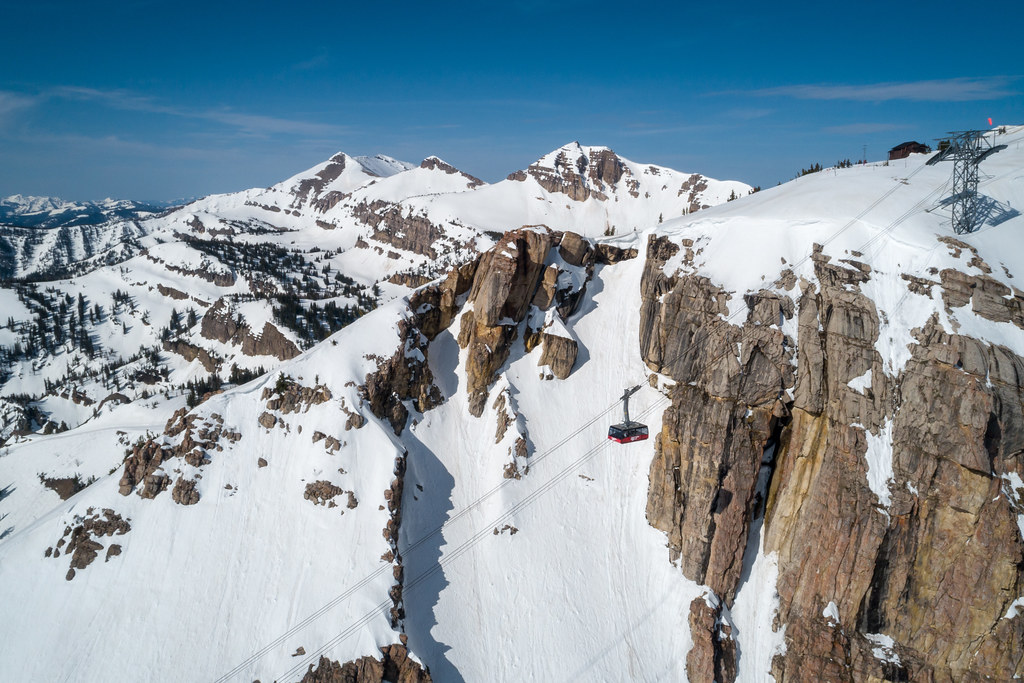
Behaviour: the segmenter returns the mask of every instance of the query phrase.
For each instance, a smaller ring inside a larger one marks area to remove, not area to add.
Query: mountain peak
[[[436,156],[432,155],[423,160],[419,167],[423,169],[432,170],[439,170],[451,175],[460,175],[464,177],[469,181],[468,186],[470,189],[484,184],[483,181],[475,177],[460,170]]]
[[[538,160],[524,171],[519,171],[509,175],[507,179],[521,181],[530,175],[543,187],[551,192],[561,192],[578,201],[584,201],[592,196],[602,200],[607,198],[606,192],[626,175],[632,175],[630,169],[609,147],[583,146],[577,140],[554,150]]]
[[[607,155],[616,156],[613,150],[605,146],[593,146],[583,145],[578,141],[572,141],[553,150],[539,159],[534,165],[539,166],[553,167],[558,161],[560,157],[574,163],[580,157],[590,158],[596,156]]]

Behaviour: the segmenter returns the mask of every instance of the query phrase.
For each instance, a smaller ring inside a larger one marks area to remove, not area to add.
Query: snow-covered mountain
[[[24,278],[65,274],[65,269],[82,270],[81,262],[145,234],[142,246],[188,234],[214,240],[243,233],[301,233],[304,241],[334,243],[346,251],[352,248],[374,252],[380,259],[363,253],[348,259],[374,262],[370,268],[377,278],[423,283],[462,259],[468,243],[473,251],[494,242],[479,235],[531,224],[543,224],[588,235],[618,234],[747,194],[751,187],[735,181],[719,181],[696,174],[630,162],[601,147],[584,147],[575,142],[544,156],[526,170],[513,173],[507,180],[490,186],[433,156],[416,166],[384,156],[352,157],[341,152],[327,161],[268,188],[207,197],[168,214],[142,221],[110,222],[101,230],[78,230],[41,238],[33,233],[2,235],[0,252],[9,254],[8,277]]]
[[[266,190],[207,198],[149,223],[122,261],[31,291],[4,290],[4,309],[27,321],[63,302],[78,319],[95,318],[101,347],[146,348],[156,327],[168,326],[167,346],[122,366],[123,391],[104,396],[104,370],[72,382],[37,409],[81,426],[53,434],[18,434],[0,454],[0,600],[10,612],[0,639],[0,667],[14,679],[282,680],[437,680],[959,680],[1024,676],[1024,294],[1012,285],[1024,264],[1019,247],[1023,127],[1013,127],[981,165],[984,225],[976,234],[953,236],[949,227],[950,168],[921,157],[823,171],[747,197],[746,188],[704,180],[707,208],[690,213],[688,175],[630,163],[600,148],[564,147],[503,182],[486,185],[436,159],[385,177],[346,155]],[[314,319],[312,291],[330,289],[334,272],[354,280],[351,299],[375,284],[386,301],[314,345],[277,320],[259,294],[289,283],[303,288],[298,319]],[[229,360],[248,369],[263,361],[274,369],[249,382],[187,397],[171,388]],[[79,347],[64,345],[33,362],[17,361],[6,386],[31,387],[43,366],[87,364]],[[607,425],[620,420],[622,390],[636,385],[630,415],[648,425],[653,438],[625,446],[606,440]],[[411,289],[408,275],[442,263],[444,277]],[[197,320],[170,325],[170,306],[195,308]],[[23,337],[17,324],[0,331],[5,349]]]
[[[628,182],[632,174],[657,180],[640,186],[645,194],[669,192],[658,211],[671,215],[689,211],[689,201],[724,202],[726,189],[745,194],[747,186],[624,161],[606,149],[571,146],[544,159],[564,158],[566,150],[585,151],[610,169],[577,178],[561,166],[554,170],[586,189],[573,200],[550,178],[545,190],[530,174],[526,181],[507,180],[490,187],[433,156],[416,166],[384,156],[353,157],[340,152],[325,162],[270,187],[205,198],[148,219],[41,230],[6,229],[0,236],[0,267],[20,282],[5,290],[7,327],[0,330],[0,405],[9,418],[0,429],[0,440],[18,433],[74,427],[93,417],[106,397],[118,393],[130,398],[172,391],[192,383],[192,394],[275,367],[375,307],[469,260],[492,245],[503,230],[537,222],[593,234],[632,228],[617,227],[634,218],[623,206],[640,207],[646,200]],[[547,163],[542,158],[528,173],[534,174]],[[577,156],[574,168],[585,168],[584,157]]]

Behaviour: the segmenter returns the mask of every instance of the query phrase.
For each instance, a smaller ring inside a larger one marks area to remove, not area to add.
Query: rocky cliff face
[[[466,309],[459,321],[458,344],[469,352],[466,365],[471,412],[478,417],[482,413],[492,384],[508,359],[514,342],[522,333],[525,353],[542,344],[542,352],[538,364],[549,369],[552,377],[565,378],[571,373],[577,355],[577,342],[563,325],[579,304],[596,263],[627,257],[623,254],[596,249],[591,242],[573,233],[561,233],[539,226],[507,232],[495,247],[481,257],[467,300]]]
[[[537,304],[546,309],[582,292],[564,281],[558,290],[558,265],[545,265],[554,244],[560,239],[580,253],[569,258],[583,258],[588,254],[592,265],[596,253],[589,242],[575,235],[567,236],[543,228],[515,231],[504,238],[502,244],[476,259],[450,271],[444,280],[419,289],[409,297],[407,312],[399,324],[400,346],[389,358],[376,358],[377,370],[367,375],[359,393],[374,415],[389,422],[396,435],[401,435],[407,426],[410,405],[415,411],[425,412],[444,401],[429,366],[429,342],[449,328],[466,351],[465,361],[471,414],[481,417],[492,386],[513,350],[529,311],[542,320],[545,316]],[[515,479],[527,471],[528,444],[511,399],[502,391],[493,406],[499,412],[496,442],[500,443],[510,425],[515,424],[519,435],[504,475]],[[544,340],[543,324],[534,329],[526,325],[524,352],[528,352],[541,342],[545,345],[541,364],[547,363],[559,377],[567,376],[575,359],[575,342],[557,345]],[[397,521],[392,535],[397,538]]]
[[[437,258],[439,250],[436,243],[444,237],[445,231],[442,226],[433,224],[425,216],[415,215],[400,205],[379,200],[363,203],[353,208],[353,213],[357,219],[373,228],[372,239],[417,254]]]
[[[240,317],[233,316],[228,303],[224,299],[220,299],[202,316],[201,333],[205,338],[231,344],[240,345],[243,353],[250,356],[261,355],[270,355],[282,360],[288,360],[298,355],[299,351],[295,344],[287,338],[270,322],[266,322],[258,335],[254,334],[248,324]],[[174,350],[188,358],[187,352],[176,348],[167,350]],[[201,357],[203,352],[199,349],[193,357]]]
[[[835,260],[816,244],[812,257],[814,280],[799,280],[788,271],[769,289],[746,295],[739,311],[730,316],[731,294],[685,265],[694,261],[693,242],[651,237],[642,284],[641,353],[650,368],[675,379],[650,471],[648,521],[667,533],[671,557],[687,577],[710,588],[714,600],[696,599],[690,609],[695,645],[687,661],[691,680],[733,680],[735,652],[727,628],[753,523],[763,515],[764,553],[777,553],[779,605],[775,630],[784,629],[786,650],[774,658],[772,673],[777,681],[926,680],[1003,680],[1024,674],[1024,619],[1010,607],[1024,590],[1024,553],[1020,525],[1024,439],[1024,360],[1009,349],[944,331],[935,316],[914,334],[911,356],[902,371],[892,373],[876,350],[883,313],[864,291],[873,275],[872,267],[853,258]],[[1022,325],[1021,293],[995,280],[946,269],[937,281],[920,278],[908,296],[941,296],[947,308],[969,305],[979,317]],[[666,262],[681,255],[683,268],[666,275]]]
[[[409,413],[403,402],[409,400],[421,413],[440,402],[427,362],[428,344],[440,331],[452,328],[460,347],[467,350],[465,362],[471,413],[481,416],[492,386],[520,337],[526,354],[538,346],[542,347],[538,365],[547,368],[553,378],[565,379],[572,371],[578,347],[565,323],[578,306],[595,265],[635,257],[635,253],[602,244],[600,248],[575,233],[561,233],[539,226],[507,232],[498,244],[479,258],[451,271],[444,281],[419,289],[410,297],[408,317],[399,325],[404,344],[391,358],[378,360],[378,371],[368,375],[362,391],[375,415],[389,420],[398,435],[403,429]]]
[[[793,302],[766,291],[748,298],[747,328],[726,322],[728,295],[702,276],[665,277],[661,268],[679,248],[665,239],[653,238],[649,245],[642,287],[641,353],[650,367],[678,381],[669,394],[673,403],[665,413],[662,432],[657,436],[657,455],[651,466],[651,490],[647,516],[654,526],[667,532],[673,561],[679,560],[685,574],[731,602],[737,588],[749,525],[761,500],[758,494],[758,477],[764,453],[788,414],[784,393],[793,386],[793,341],[771,323],[793,313]]]

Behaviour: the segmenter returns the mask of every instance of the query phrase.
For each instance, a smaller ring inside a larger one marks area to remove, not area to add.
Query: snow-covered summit
[[[593,237],[621,234],[718,204],[750,192],[750,186],[736,181],[720,181],[695,173],[685,173],[654,165],[636,163],[619,156],[607,147],[590,147],[574,142],[547,153],[526,169],[511,173],[507,179],[490,185],[482,184],[471,192],[412,197],[403,203],[412,213],[424,216],[435,223],[454,221],[474,226],[480,230],[501,232],[524,225],[541,224],[560,230],[570,230]]]
[[[398,160],[383,154],[379,154],[371,156],[358,156],[354,157],[357,163],[370,173],[379,177],[388,177],[414,167],[415,165],[404,161]]]

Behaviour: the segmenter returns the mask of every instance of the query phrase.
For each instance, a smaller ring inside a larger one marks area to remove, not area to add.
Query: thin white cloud
[[[745,120],[752,120],[769,116],[775,113],[776,109],[760,108],[735,108],[725,112],[726,116],[734,119]]]
[[[962,102],[999,99],[1021,94],[1010,87],[1020,76],[995,76],[993,77],[937,79],[905,82],[886,82],[860,85],[842,84],[807,84],[783,86],[745,91],[727,91],[715,94],[742,94],[758,96],[777,96],[811,100],[841,100],[875,102],[898,100],[925,102]]]
[[[907,125],[887,123],[853,123],[822,128],[822,132],[830,134],[843,135],[862,135],[906,129]]]
[[[222,159],[225,153],[224,149],[205,148],[184,146],[179,144],[159,144],[148,142],[124,139],[116,135],[92,136],[77,134],[60,134],[42,133],[26,137],[21,140],[36,145],[49,146],[79,151],[94,155],[98,153],[138,155],[166,160],[199,160]]]
[[[160,114],[184,118],[214,122],[236,129],[239,133],[250,136],[286,135],[305,136],[315,135],[334,137],[353,132],[344,126],[240,112],[229,109],[198,110],[166,105],[152,98],[121,90],[103,90],[74,86],[63,86],[46,91],[47,96],[68,99],[77,99],[98,102],[115,109]]]
[[[8,114],[20,109],[26,108],[36,105],[37,98],[19,93],[8,91],[0,91],[0,116]]]
[[[313,135],[341,135],[352,131],[343,126],[275,117],[235,112],[228,110],[212,110],[190,114],[191,117],[212,121],[236,128],[242,132],[253,135],[274,134],[283,134],[304,136]]]
[[[177,113],[173,108],[159,105],[153,98],[136,95],[128,91],[120,90],[106,90],[77,86],[57,86],[44,91],[44,97],[56,99],[66,99],[101,102],[113,108],[124,110],[166,113]]]
[[[638,136],[661,135],[673,133],[706,133],[713,130],[718,130],[722,127],[717,124],[662,125],[643,123],[635,123],[627,124],[620,134],[626,136]]]
[[[297,63],[292,66],[293,70],[303,71],[315,69],[328,63],[329,59],[329,52],[325,49],[321,48],[315,55],[307,59]]]

